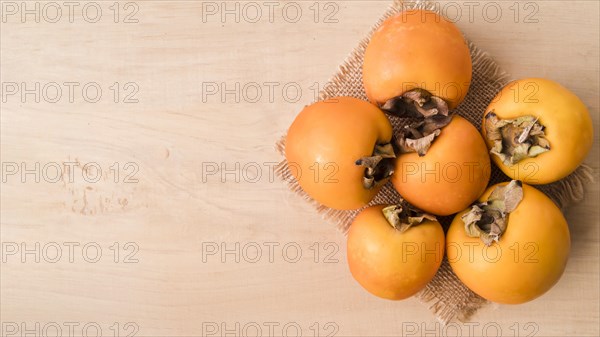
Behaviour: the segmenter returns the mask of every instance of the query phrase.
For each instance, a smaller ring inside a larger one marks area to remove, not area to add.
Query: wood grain
[[[345,238],[272,175],[272,165],[281,159],[273,147],[300,109],[314,99],[315,93],[389,5],[389,1],[335,1],[327,3],[308,1],[280,2],[275,5],[253,2],[140,1],[118,4],[120,11],[115,24],[113,2],[96,1],[103,11],[97,23],[88,23],[80,2],[71,24],[64,6],[61,19],[52,24],[52,7],[36,22],[32,14],[23,19],[3,0],[1,31],[1,151],[3,167],[1,210],[0,319],[5,336],[17,325],[19,337],[39,323],[38,333],[55,334],[51,322],[60,324],[62,336],[68,336],[68,322],[76,322],[77,336],[85,326],[93,336],[96,322],[104,335],[171,336],[225,335],[227,328],[238,334],[260,335],[294,335],[299,326],[303,335],[376,336],[409,334],[492,335],[497,327],[502,335],[599,335],[599,183],[588,186],[586,200],[565,212],[572,229],[573,250],[567,271],[555,288],[538,300],[519,306],[490,306],[479,312],[471,325],[452,325],[446,329],[437,324],[427,308],[412,299],[398,303],[379,300],[366,293],[352,280],[345,263]],[[599,169],[599,3],[594,1],[543,1],[523,3],[500,1],[500,18],[487,3],[444,2],[449,16],[462,12],[457,24],[477,45],[491,53],[514,78],[533,76],[552,78],[574,91],[589,107],[596,131],[595,145],[586,163]],[[239,23],[233,13],[221,18],[222,6],[234,7],[240,5]],[[33,89],[40,82],[40,103],[32,93],[21,97],[22,89]],[[96,103],[87,102],[98,85],[103,93]],[[34,172],[21,177],[22,168],[34,170],[39,162],[39,183]],[[78,82],[70,102],[66,82]],[[63,96],[53,104],[55,86],[57,82]],[[292,23],[296,6],[303,9],[297,23]],[[35,253],[22,254],[24,249],[37,250],[41,262],[35,263]],[[256,23],[253,9],[256,4],[263,11]],[[122,22],[137,8],[134,23]],[[97,245],[103,249],[94,264]],[[62,255],[55,264],[57,245]],[[272,19],[267,6],[275,6]],[[69,261],[69,244],[75,252]],[[88,83],[88,97],[81,90]],[[95,182],[98,165],[102,172]]]

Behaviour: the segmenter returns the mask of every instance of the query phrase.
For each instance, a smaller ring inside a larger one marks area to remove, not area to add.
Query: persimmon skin
[[[444,232],[438,221],[427,221],[412,227],[402,233],[392,227],[381,211],[386,205],[377,205],[365,209],[356,217],[349,230],[347,241],[347,256],[350,272],[360,285],[375,296],[392,300],[401,300],[414,295],[426,286],[435,275],[441,264],[444,252]]]
[[[547,184],[562,179],[574,171],[583,161],[593,146],[593,130],[592,121],[586,106],[576,95],[556,82],[547,79],[537,78],[527,78],[511,82],[505,86],[487,108],[482,125],[485,125],[485,115],[493,110],[500,119],[511,119],[529,115],[539,118],[539,123],[545,126],[546,139],[550,142],[550,151],[541,154],[533,158],[527,158],[511,166],[506,166],[498,156],[492,154],[492,160],[504,173],[512,179],[519,180],[529,184]],[[482,127],[482,133],[490,150],[494,143],[487,139],[485,127]]]
[[[441,129],[441,133],[434,141],[424,157],[419,157],[417,153],[401,154],[396,161],[395,172],[391,179],[394,187],[402,197],[415,206],[426,212],[442,216],[454,214],[466,208],[484,192],[490,179],[491,165],[487,148],[479,132],[470,122],[459,116],[454,116],[450,124]]]
[[[487,248],[479,238],[467,237],[461,216],[469,210],[466,210],[456,215],[447,233],[447,246],[448,260],[454,272],[465,285],[482,297],[494,302],[506,304],[518,304],[530,301],[544,294],[557,283],[565,269],[570,249],[570,235],[567,223],[559,208],[542,192],[523,183],[523,199],[514,211],[509,214],[506,230],[498,241]],[[480,201],[486,200],[494,187],[493,185],[481,196]]]
[[[285,152],[290,171],[307,194],[320,203],[331,208],[343,210],[357,209],[369,203],[381,188],[366,189],[363,185],[364,167],[356,165],[356,160],[372,155],[376,144],[385,144],[391,141],[392,127],[384,113],[375,106],[365,101],[350,97],[338,97],[307,106],[296,118],[288,130]]]
[[[443,98],[452,110],[464,100],[470,86],[472,75],[472,64],[469,48],[460,30],[452,23],[434,12],[423,10],[408,10],[387,19],[374,33],[366,49],[363,67],[363,83],[369,100],[377,104],[381,104],[412,89],[419,87],[428,91],[434,95]]]

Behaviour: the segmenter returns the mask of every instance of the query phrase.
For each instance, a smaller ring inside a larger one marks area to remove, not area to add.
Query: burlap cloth
[[[480,308],[488,302],[464,286],[452,271],[445,258],[437,274],[427,287],[415,296],[430,309],[441,323],[446,324],[455,318],[461,321],[467,320]],[[509,75],[501,69],[488,54],[469,41],[473,67],[473,77],[471,87],[463,103],[457,108],[456,113],[464,117],[479,128],[485,109],[502,87],[510,81]],[[400,1],[396,0],[375,25],[367,37],[360,42],[320,94],[319,100],[340,96],[350,96],[367,100],[362,83],[362,67],[364,52],[372,33],[385,19],[406,9],[419,8],[434,10],[439,7],[428,1]],[[578,168],[573,174],[558,182],[536,187],[544,192],[562,208],[581,200],[584,195],[584,185],[593,180],[592,169],[585,165]],[[360,211],[341,211],[328,208],[311,199],[301,188],[289,171],[285,160],[279,164],[276,170],[277,175],[289,184],[289,188],[313,204],[326,219],[331,220],[345,233],[355,217]],[[399,195],[389,182],[370,204],[393,204],[399,201]],[[511,180],[497,168],[493,166],[490,184]],[[281,155],[285,155],[285,135],[275,144]],[[389,117],[395,130],[403,126],[403,119]],[[446,230],[452,217],[443,217],[439,219]]]

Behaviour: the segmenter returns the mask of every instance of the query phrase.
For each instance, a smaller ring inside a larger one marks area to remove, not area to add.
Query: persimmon
[[[504,173],[513,179],[518,179],[530,184],[546,184],[562,179],[574,171],[583,161],[591,149],[593,142],[593,130],[591,117],[584,103],[573,93],[554,81],[538,78],[528,78],[512,82],[503,88],[487,108],[483,121],[482,131],[494,162]]]
[[[437,215],[449,215],[463,210],[478,198],[485,190],[489,181],[491,172],[491,165],[486,146],[479,132],[470,122],[459,116],[455,116],[444,122],[449,124],[429,135],[435,137],[421,137],[423,133],[410,127],[405,129],[400,139],[407,136],[413,137],[415,132],[420,134],[414,138],[426,145],[420,146],[421,152],[417,151],[399,154],[395,166],[392,182],[394,187],[405,200],[424,211]],[[411,137],[404,142],[415,141]],[[427,128],[426,124],[419,129]]]
[[[397,98],[415,89],[425,90],[432,96],[446,101],[450,109],[456,108],[464,99],[470,86],[472,75],[472,66],[469,48],[461,32],[454,24],[438,14],[431,11],[417,9],[407,10],[385,20],[372,36],[365,52],[363,68],[363,83],[369,100],[375,104],[382,105],[392,99]]]
[[[383,111],[368,102],[350,97],[338,97],[312,104],[303,109],[290,126],[286,140],[285,152],[290,171],[304,191],[311,197],[327,207],[344,210],[357,209],[369,203],[391,175],[395,156],[392,144],[392,126]]]
[[[566,266],[570,249],[570,237],[568,225],[559,208],[544,194],[533,187],[514,180],[510,183],[502,183],[489,188],[475,205],[456,215],[447,233],[446,248],[449,263],[457,276],[465,285],[482,297],[494,302],[509,304],[517,304],[530,301],[544,294],[558,282]]]
[[[444,252],[444,232],[439,222],[434,218],[404,204],[387,206],[383,205],[372,206],[362,211],[355,219],[349,229],[347,240],[347,258],[351,273],[360,285],[372,294],[386,299],[397,300],[408,298],[424,288],[435,275],[441,264]]]

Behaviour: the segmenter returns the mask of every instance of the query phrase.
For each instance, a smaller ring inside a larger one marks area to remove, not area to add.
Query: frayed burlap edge
[[[419,293],[415,297],[428,307],[442,324],[446,324],[455,319],[466,321],[482,307],[490,303],[465,287],[452,271],[445,258],[441,267],[434,279]],[[360,41],[358,45],[340,67],[338,71],[319,94],[319,101],[338,96],[339,91],[350,92],[349,96],[353,96],[364,99],[364,88],[356,76],[361,73],[363,56],[371,36],[384,20],[404,10],[415,8],[427,9],[436,11],[438,7],[434,3],[427,1],[400,1],[396,0],[377,22],[366,37]],[[582,165],[573,173],[564,179],[552,184],[540,186],[536,186],[550,197],[559,207],[564,208],[582,200],[584,196],[585,185],[594,180],[595,172],[588,165]],[[326,220],[335,222],[340,230],[345,233],[353,220],[360,210],[350,211],[342,211],[329,208],[320,204],[305,193],[292,175],[284,159],[276,168],[275,172],[282,179],[287,182],[291,190],[313,205]],[[491,86],[497,92],[510,81],[510,76],[498,66],[496,62],[486,53],[469,41],[473,64],[477,66],[478,74],[487,80],[486,85]],[[280,154],[285,155],[285,135],[276,144],[276,148]],[[498,169],[490,182],[508,180]],[[371,203],[382,203],[376,201]]]

